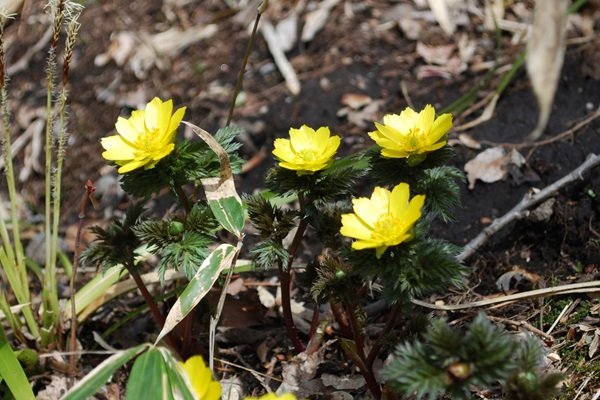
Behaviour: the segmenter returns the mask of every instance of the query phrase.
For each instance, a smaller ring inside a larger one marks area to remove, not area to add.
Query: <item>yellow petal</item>
[[[344,236],[351,238],[358,239],[371,239],[372,230],[360,219],[354,214],[341,214],[341,220],[342,226],[340,229],[340,233]]]
[[[319,127],[314,134],[314,138],[312,140],[318,147],[323,148],[325,147],[330,136],[330,129],[327,127]]]
[[[208,389],[205,394],[203,399],[200,400],[220,400],[221,398],[222,389],[220,383],[216,381],[212,381],[208,386]]]
[[[302,171],[305,170],[304,165],[303,165],[296,163],[292,163],[284,161],[280,161],[279,164],[279,166],[286,169],[298,171]]]
[[[145,110],[145,125],[147,129],[151,131],[156,130],[159,126],[159,120],[160,110],[162,105],[162,101],[158,97],[154,97],[146,106]]]
[[[175,146],[174,143],[170,143],[165,146],[161,148],[158,152],[151,155],[151,158],[156,161],[157,161],[163,158],[172,152]]]
[[[129,121],[130,123],[138,133],[143,132],[146,130],[145,125],[144,114],[145,114],[144,110],[134,110],[131,114]]]
[[[133,160],[124,164],[118,169],[118,173],[123,174],[129,172],[130,172],[141,167],[145,165],[146,162],[143,160]]]
[[[384,212],[387,210],[376,209],[374,208],[370,199],[366,198],[357,198],[352,201],[354,211],[358,218],[360,218],[369,228],[373,229],[374,226],[382,212]]]
[[[419,113],[415,112],[412,108],[408,107],[406,107],[400,114],[400,118],[403,122],[404,124],[410,128],[414,127],[418,123],[419,117]]]
[[[448,141],[444,140],[437,143],[427,146],[424,147],[420,149],[419,153],[425,153],[434,151],[444,147],[447,142]]]
[[[173,103],[171,99],[167,101],[162,103],[159,109],[158,113],[157,128],[161,135],[166,135],[170,134],[173,130],[169,130],[172,110],[173,108]]]
[[[409,157],[411,153],[409,153],[405,151],[399,150],[395,150],[384,148],[382,148],[381,153],[382,157],[395,158],[404,158]]]
[[[136,142],[139,137],[140,131],[136,130],[136,128],[131,124],[130,120],[126,119],[122,117],[118,117],[115,127],[118,133],[128,142],[132,145]]]
[[[377,213],[379,214],[388,212],[390,200],[390,191],[384,188],[379,187],[375,187],[370,200],[371,204],[372,212],[375,210],[381,210]]]
[[[168,131],[171,132],[175,131],[179,126],[183,118],[186,111],[186,107],[182,107],[178,109],[177,109],[173,115],[171,117],[169,126]]]
[[[393,146],[398,141],[403,138],[402,132],[406,131],[400,131],[390,126],[380,124],[376,122],[375,125],[377,129],[381,136],[386,139],[390,141]]]
[[[406,119],[401,117],[397,114],[386,114],[383,119],[385,125],[391,128],[400,132],[408,132],[412,126],[408,124]]]
[[[307,129],[311,129],[304,124],[300,129],[291,128],[289,132],[290,139],[290,143],[291,147],[294,152],[299,153],[305,150],[310,147],[310,141],[307,135]]]
[[[421,216],[421,208],[423,207],[425,199],[425,195],[417,195],[411,199],[407,208],[402,215],[403,221],[405,224],[410,225],[414,224]]]
[[[135,153],[135,149],[129,146],[129,144],[123,140],[121,136],[113,135],[101,139],[101,145],[106,151],[102,153],[103,157],[108,160],[129,160],[134,158]]]
[[[381,243],[367,240],[357,240],[352,243],[352,249],[359,250],[367,249],[376,248],[381,246]]]
[[[341,138],[338,136],[333,136],[328,138],[323,147],[324,151],[323,150],[322,157],[327,160],[328,160],[334,157],[339,147],[341,142]]]
[[[441,138],[451,129],[453,123],[452,120],[452,115],[448,113],[445,113],[436,118],[431,127],[430,136],[432,143],[436,143]]]
[[[295,154],[292,149],[291,145],[290,140],[280,138],[275,140],[274,145],[274,149],[272,152],[272,154],[281,160],[291,161],[295,158]]]
[[[396,216],[400,216],[403,211],[408,207],[409,203],[409,185],[406,183],[400,183],[393,188],[390,198],[390,211],[392,215]]]
[[[417,121],[417,126],[424,135],[429,135],[429,133],[435,118],[435,109],[429,103],[419,114],[418,123]]]

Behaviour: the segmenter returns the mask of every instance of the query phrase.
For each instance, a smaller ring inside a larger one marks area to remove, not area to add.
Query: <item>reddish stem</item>
[[[362,374],[365,379],[368,387],[371,392],[376,399],[381,399],[382,394],[380,385],[376,380],[372,370],[367,364],[367,359],[364,350],[364,337],[362,333],[361,328],[356,316],[355,310],[351,302],[347,302],[345,305],[347,315],[348,315],[357,353],[357,357],[362,361],[357,364]]]
[[[393,327],[401,308],[401,303],[397,302],[392,308],[391,312],[388,316],[386,323],[383,330],[380,334],[379,337],[371,349],[367,357],[366,364],[367,368],[372,369],[373,364],[383,344],[384,339],[386,335],[390,332]]]
[[[279,270],[281,288],[283,316],[288,336],[292,342],[296,353],[300,353],[304,351],[305,347],[298,335],[296,327],[293,318],[291,310],[290,283],[290,271],[283,268],[280,263]]]
[[[159,328],[162,329],[165,323],[165,319],[162,313],[159,309],[151,294],[149,292],[134,265],[131,263],[126,267],[136,284],[148,306],[153,319]],[[165,336],[165,340],[171,348],[181,355],[181,351],[176,340],[173,337],[171,333],[170,333]]]
[[[84,224],[85,212],[88,202],[93,200],[92,195],[96,189],[92,181],[88,179],[85,186],[86,191],[83,196],[80,204],[79,219],[75,242],[75,249],[73,257],[73,261],[72,272],[69,287],[70,287],[71,307],[71,318],[70,341],[69,347],[70,351],[69,361],[71,374],[70,381],[70,385],[72,385],[76,368],[76,363],[77,359],[76,355],[77,347],[77,318],[75,298],[75,281],[77,274],[80,254],[81,236]]]

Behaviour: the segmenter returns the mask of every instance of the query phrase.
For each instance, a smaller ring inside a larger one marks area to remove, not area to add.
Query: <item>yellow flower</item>
[[[190,357],[185,363],[180,363],[187,375],[194,391],[199,400],[219,400],[221,397],[221,387],[219,382],[214,380],[213,379],[211,370],[207,367],[202,357],[198,355]]]
[[[298,129],[292,128],[289,130],[290,139],[276,139],[274,143],[273,155],[278,158],[280,167],[291,170],[298,171],[299,174],[311,174],[317,171],[325,169],[333,162],[333,158],[340,144],[341,140],[339,136],[331,136],[330,131],[328,127],[322,127],[315,131],[315,130],[305,125]]]
[[[101,144],[105,151],[101,154],[105,159],[115,161],[120,167],[117,171],[122,174],[132,171],[141,167],[148,169],[153,168],[159,160],[171,153],[175,147],[174,143],[177,129],[185,113],[185,107],[181,107],[172,114],[173,106],[172,100],[163,101],[156,97],[147,104],[145,109],[133,111],[130,118],[119,117],[115,126],[119,135],[109,136],[101,139]]]
[[[424,155],[429,152],[439,149],[445,145],[447,141],[446,134],[452,126],[452,115],[447,113],[441,115],[435,118],[435,110],[433,106],[428,105],[418,113],[408,107],[399,114],[389,114],[384,116],[384,124],[375,122],[376,130],[368,134],[381,148],[381,155],[390,158],[406,158],[412,156]]]
[[[296,396],[294,394],[290,393],[286,393],[282,395],[279,396],[273,393],[269,393],[257,398],[255,397],[247,397],[243,400],[296,400]]]
[[[352,244],[353,249],[358,250],[375,248],[378,259],[389,246],[397,245],[412,238],[411,228],[421,216],[421,210],[425,199],[425,195],[418,195],[409,200],[410,192],[408,183],[400,183],[390,191],[384,188],[376,187],[373,192],[371,198],[361,198],[353,199],[353,209],[354,213],[344,214],[341,217],[342,226],[339,232],[344,236],[356,239]]]

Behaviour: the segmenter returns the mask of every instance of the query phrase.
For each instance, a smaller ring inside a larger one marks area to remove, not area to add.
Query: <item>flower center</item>
[[[400,236],[404,233],[401,225],[398,220],[394,218],[392,214],[387,213],[380,216],[374,225],[372,233],[372,239],[381,243],[389,244],[393,245],[396,238]]]
[[[297,153],[298,157],[304,161],[305,162],[312,162],[316,160],[317,158],[317,152],[312,149],[306,149]]]
[[[138,150],[138,154],[143,154],[152,153],[159,149],[162,143],[159,139],[159,134],[158,130],[147,130],[139,135],[135,144],[136,149]]]

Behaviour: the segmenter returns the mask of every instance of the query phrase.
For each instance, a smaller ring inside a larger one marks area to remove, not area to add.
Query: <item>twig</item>
[[[579,130],[592,122],[596,119],[600,117],[600,107],[598,109],[590,113],[582,120],[570,128],[556,135],[546,139],[534,142],[512,143],[504,143],[482,140],[479,142],[486,145],[499,146],[504,146],[517,149],[522,149],[531,147],[535,148],[556,142],[572,135]]]
[[[456,258],[460,261],[464,261],[475,253],[492,236],[514,220],[522,218],[525,214],[525,210],[542,202],[561,189],[566,185],[578,179],[583,179],[583,174],[589,170],[592,169],[600,164],[600,156],[592,153],[588,155],[585,162],[565,176],[537,193],[533,194],[526,194],[520,202],[507,213],[503,216],[494,220],[492,224],[487,227],[465,246],[463,250]]]
[[[562,317],[568,316],[575,306],[577,306],[580,301],[580,299],[576,299],[575,301],[572,301],[564,307],[560,314],[557,317],[551,326],[547,331],[548,332],[545,333],[550,334],[558,324],[564,318]]]
[[[534,290],[508,295],[498,297],[474,302],[454,305],[437,305],[415,299],[410,300],[413,304],[432,309],[446,311],[454,311],[486,306],[530,298],[541,297],[548,297],[558,295],[578,293],[589,293],[600,292],[600,281],[587,282],[563,285],[554,287]]]
[[[260,20],[262,14],[266,9],[268,5],[268,0],[263,0],[257,9],[257,13],[252,31],[246,50],[243,61],[238,74],[234,90],[231,101],[227,119],[226,126],[230,125],[235,107],[237,97],[241,89],[244,74],[249,57],[252,51],[256,35],[257,30]]]
[[[554,337],[547,333],[546,333],[535,327],[526,321],[514,321],[510,319],[490,316],[487,318],[496,322],[500,322],[508,324],[519,327],[522,327],[537,335],[542,337],[548,341],[553,342],[555,341]]]
[[[71,353],[69,361],[71,371],[70,382],[71,386],[73,383],[77,360],[77,341],[76,337],[77,327],[77,316],[75,300],[75,282],[79,263],[81,239],[81,234],[83,229],[86,207],[91,200],[93,204],[92,195],[96,189],[92,181],[88,179],[85,186],[86,191],[83,196],[81,201],[79,214],[78,216],[79,220],[75,243],[75,249],[73,257],[73,264],[70,282],[71,312],[70,349]]]

